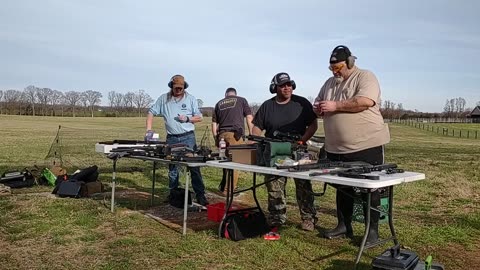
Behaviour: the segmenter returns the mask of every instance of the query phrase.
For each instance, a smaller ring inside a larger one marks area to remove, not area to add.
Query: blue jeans
[[[202,177],[201,173],[200,168],[196,167],[187,167],[191,175],[191,180],[193,189],[196,194],[196,196],[200,196],[205,194],[205,188]],[[191,132],[184,135],[177,136],[169,135],[167,133],[166,143],[170,145],[175,144],[185,144],[196,151],[197,147],[194,133]],[[179,171],[178,173],[179,165],[169,165],[169,189],[173,189],[179,187]]]

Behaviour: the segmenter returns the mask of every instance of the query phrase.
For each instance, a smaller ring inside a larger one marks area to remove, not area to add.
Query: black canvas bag
[[[222,231],[222,236],[228,239],[235,241],[243,240],[249,238],[256,237],[264,234],[269,231],[269,228],[265,216],[262,211],[254,210],[250,210],[246,211],[242,211],[231,214],[227,217],[224,223]]]
[[[183,188],[175,188],[170,191],[170,194],[168,198],[169,204],[175,207],[184,209],[185,193],[185,189]],[[192,203],[192,198],[193,192],[189,191],[188,194],[188,205],[191,205]]]
[[[69,178],[72,179],[77,179],[78,181],[82,181],[86,183],[89,182],[94,182],[98,180],[99,172],[98,173],[98,168],[96,165],[92,165],[94,166],[88,167],[83,169],[79,172],[70,176]]]
[[[2,175],[0,179],[0,183],[10,187],[11,188],[17,188],[30,187],[34,185],[35,183],[35,177],[28,171],[24,171],[26,172],[7,172],[3,174]]]

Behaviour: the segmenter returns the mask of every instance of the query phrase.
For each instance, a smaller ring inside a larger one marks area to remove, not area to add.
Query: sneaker
[[[311,220],[303,220],[303,223],[302,221],[301,226],[302,230],[307,231],[314,231],[315,229],[315,225],[313,221]]]
[[[272,241],[279,240],[280,238],[280,234],[278,232],[279,228],[276,226],[272,227],[271,227],[270,231],[263,236],[264,240],[268,240]]]
[[[276,232],[269,232],[267,233],[263,236],[264,240],[269,240],[271,241],[280,240],[280,234]]]
[[[205,195],[201,194],[203,195],[199,195],[196,197],[197,203],[203,206],[205,206],[209,205],[209,203],[206,198]]]

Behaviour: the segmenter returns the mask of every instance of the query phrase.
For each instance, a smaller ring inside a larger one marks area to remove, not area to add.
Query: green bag
[[[52,186],[55,186],[55,183],[57,178],[48,168],[44,168],[42,171],[41,176],[42,177],[47,180],[48,184]]]
[[[292,144],[288,142],[266,142],[266,143],[257,148],[257,165],[262,166],[270,167],[274,167],[277,159],[284,159],[288,157],[291,158],[292,154]]]

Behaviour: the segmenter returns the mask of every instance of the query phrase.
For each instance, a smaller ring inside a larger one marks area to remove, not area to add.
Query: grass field
[[[352,269],[363,224],[354,223],[355,239],[353,243],[346,239],[326,240],[318,235],[336,224],[333,188],[328,190],[326,196],[316,199],[319,220],[316,232],[303,232],[298,227],[300,220],[294,197],[293,181],[288,181],[288,225],[282,232],[282,240],[271,242],[258,238],[237,242],[217,239],[215,228],[188,232],[186,237],[144,215],[141,211],[149,209],[149,198],[119,198],[116,212],[111,214],[107,200],[99,199],[59,199],[48,195],[52,188],[43,186],[14,190],[12,196],[0,196],[0,269],[238,269]],[[446,137],[400,124],[389,124],[393,140],[386,146],[386,161],[396,163],[405,170],[425,172],[427,180],[395,187],[394,217],[398,236],[403,247],[416,251],[423,258],[430,254],[449,269],[479,269],[480,262],[480,141]],[[51,165],[53,157],[45,158],[51,147],[60,124],[61,148],[57,148],[68,171],[95,164],[101,168],[100,180],[108,184],[111,178],[111,162],[102,155],[94,152],[94,142],[115,139],[142,139],[144,131],[144,118],[63,118],[6,116],[0,115],[0,172],[31,167],[35,164],[41,167]],[[151,186],[150,164],[121,159],[117,177],[122,190],[149,191]],[[222,173],[215,169],[205,167],[202,171],[208,191],[212,192],[216,189]],[[162,204],[167,188],[166,169],[159,169],[155,205]],[[371,259],[389,246],[384,246],[369,250],[363,257],[359,269],[371,269]],[[209,118],[197,127],[197,141],[209,125]],[[161,135],[165,134],[162,120],[156,119],[154,125]],[[262,206],[266,206],[266,194],[264,188],[259,188],[259,196]],[[387,225],[380,225],[381,235],[387,236]],[[241,179],[246,183],[251,175],[242,172]]]
[[[438,135],[454,137],[462,138],[467,139],[480,139],[480,123],[433,123],[425,122],[427,123],[419,122],[415,122],[407,121],[409,122],[402,121],[401,123],[423,130],[427,132],[437,133]]]

